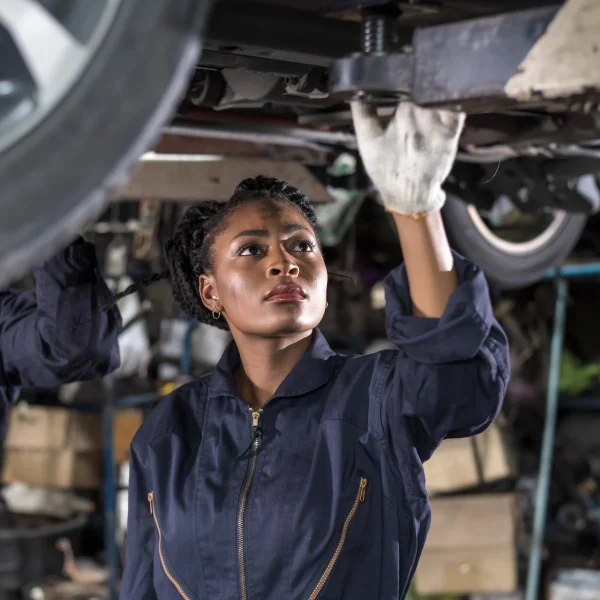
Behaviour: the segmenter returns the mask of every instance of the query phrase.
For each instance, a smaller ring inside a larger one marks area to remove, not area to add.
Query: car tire
[[[212,0],[127,0],[121,4],[109,31],[80,78],[60,104],[34,129],[0,154],[0,287],[22,275],[72,239],[104,209],[112,192],[126,181],[126,174],[137,159],[155,141],[161,126],[169,117],[179,101],[201,49],[201,35]]]
[[[516,253],[505,251],[490,239],[490,234],[486,237],[476,223],[472,207],[455,195],[449,194],[443,210],[443,216],[449,240],[454,249],[480,266],[490,281],[502,288],[509,289],[524,287],[535,283],[542,279],[549,269],[559,263],[567,257],[578,241],[587,221],[587,215],[563,213],[560,222],[546,238],[529,251]]]

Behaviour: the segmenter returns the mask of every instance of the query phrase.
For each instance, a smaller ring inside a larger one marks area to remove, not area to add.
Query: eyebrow
[[[249,229],[241,232],[234,236],[233,240],[242,237],[247,237],[251,236],[256,237],[269,237],[269,231],[265,229]],[[288,235],[300,230],[311,231],[303,225],[299,224],[289,224],[284,227],[284,234],[288,234]]]

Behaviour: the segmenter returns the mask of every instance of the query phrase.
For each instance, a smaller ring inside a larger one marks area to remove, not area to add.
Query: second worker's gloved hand
[[[388,126],[383,129],[374,107],[359,101],[353,101],[351,105],[354,125],[361,157],[366,170],[379,192],[387,210],[401,214],[417,216],[440,209],[445,201],[445,194],[440,187],[449,174],[457,152],[458,142],[465,118],[464,113],[420,108],[410,102],[400,103]]]

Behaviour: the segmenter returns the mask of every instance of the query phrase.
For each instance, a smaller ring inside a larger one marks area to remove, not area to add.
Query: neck
[[[236,386],[238,391],[254,410],[260,409],[268,399],[272,397],[280,385],[303,355],[310,345],[312,330],[294,336],[279,338],[258,338],[241,334],[234,337],[241,359],[242,366],[235,375]]]

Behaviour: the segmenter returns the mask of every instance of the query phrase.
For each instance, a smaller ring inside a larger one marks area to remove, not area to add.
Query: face
[[[326,306],[327,274],[322,254],[311,226],[298,210],[284,203],[263,199],[241,205],[229,218],[225,229],[214,240],[214,268],[212,273],[200,276],[200,294],[204,304],[211,310],[219,311],[226,318],[234,337],[237,333],[267,337],[282,336],[307,332],[315,328],[322,319]]]

